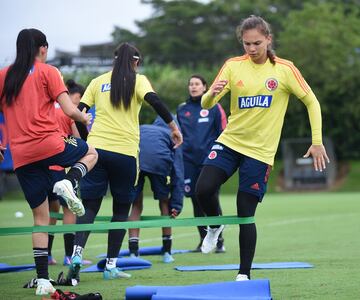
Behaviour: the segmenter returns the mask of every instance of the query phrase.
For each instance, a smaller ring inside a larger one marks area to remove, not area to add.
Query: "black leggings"
[[[200,205],[195,195],[191,197],[192,205],[193,203],[193,208],[194,216],[197,217],[203,217],[206,215],[205,214]],[[217,210],[218,214],[218,215],[222,215],[222,212],[219,200],[219,191],[218,191],[213,195],[214,199],[211,201],[217,202],[218,206]],[[207,232],[206,231],[206,226],[197,226],[200,237],[200,238],[202,241],[205,237]],[[222,238],[222,234],[220,234],[219,238]]]
[[[85,209],[85,215],[78,217],[76,223],[79,224],[88,224],[94,223],[95,218],[101,206],[102,198],[96,199],[84,199],[83,202]],[[120,250],[126,231],[125,229],[114,229],[108,231],[108,244],[107,257],[110,258],[118,257],[118,254]],[[120,201],[113,200],[113,214],[111,222],[116,222],[127,221],[131,203],[123,203]],[[75,236],[74,245],[78,245],[84,248],[86,244],[90,231],[86,231],[82,232],[77,232]]]
[[[219,216],[218,208],[214,195],[219,189],[222,184],[228,179],[226,172],[218,167],[205,165],[202,170],[196,185],[196,195],[199,202],[200,206],[207,216]],[[251,266],[255,252],[257,234],[256,231],[256,225],[255,224],[247,224],[239,225],[240,229],[239,237],[240,257],[240,264],[239,273],[246,274],[250,279],[250,272]],[[244,192],[238,191],[237,196],[237,217],[250,217],[254,216],[258,202],[258,198],[254,195]],[[211,226],[215,228],[220,226]]]

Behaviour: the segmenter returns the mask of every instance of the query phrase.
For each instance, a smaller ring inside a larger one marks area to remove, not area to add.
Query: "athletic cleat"
[[[238,281],[248,281],[249,279],[247,275],[245,274],[239,274],[237,275],[235,280]]]
[[[82,264],[82,258],[78,255],[76,255],[71,258],[71,263],[69,266],[69,271],[66,280],[71,281],[74,279],[78,282],[80,282],[80,275],[79,275]]]
[[[226,251],[224,244],[224,238],[219,236],[216,247],[215,253],[225,253]]]
[[[64,256],[64,258],[63,265],[65,266],[69,266],[71,263],[71,256]],[[91,265],[92,263],[92,261],[83,259],[81,263],[81,265]]]
[[[119,268],[115,267],[109,270],[105,268],[104,272],[103,273],[103,278],[106,280],[110,280],[120,278],[130,278],[131,276],[131,274],[126,273],[120,270]]]
[[[222,247],[216,247],[215,253],[225,253],[226,251],[226,249],[224,245],[220,246]]]
[[[50,254],[48,257],[48,265],[56,265],[57,263],[57,262]]]
[[[172,256],[169,252],[165,252],[163,255],[163,262],[166,263],[170,263],[174,262],[174,258]]]
[[[135,254],[135,253],[130,253],[130,256],[128,257],[133,258],[137,258],[140,256]]]
[[[222,225],[218,228],[212,228],[208,226],[207,233],[203,241],[201,248],[202,253],[208,253],[212,251],[216,247],[219,235],[223,231],[224,227],[224,225]]]
[[[71,257],[71,264],[72,266],[77,265],[79,265],[81,268],[82,264],[82,258],[79,254],[75,254],[75,255]]]
[[[78,216],[82,216],[85,214],[85,210],[83,205],[80,199],[77,197],[70,181],[66,179],[63,179],[63,180],[56,182],[53,188],[53,192],[62,197],[66,202],[69,208],[72,212]]]
[[[40,277],[37,281],[36,295],[45,295],[54,293],[56,290],[50,282],[50,280],[41,278]]]

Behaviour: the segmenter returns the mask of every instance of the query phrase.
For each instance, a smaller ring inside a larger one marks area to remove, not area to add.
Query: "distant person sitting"
[[[171,139],[170,130],[166,129],[167,125],[158,117],[152,125],[140,125],[140,171],[138,183],[136,188],[137,196],[135,202],[133,203],[129,220],[134,221],[139,220],[143,210],[143,192],[145,177],[149,178],[153,194],[155,199],[159,200],[159,207],[162,216],[170,216],[174,218],[181,212],[183,204],[183,186],[184,176],[182,154],[181,147],[174,150],[174,145]],[[162,250],[164,263],[172,263],[174,260],[171,254],[172,240],[172,232],[171,227],[162,227]],[[139,233],[140,229],[129,229],[129,245],[130,255],[134,257],[139,256]]]

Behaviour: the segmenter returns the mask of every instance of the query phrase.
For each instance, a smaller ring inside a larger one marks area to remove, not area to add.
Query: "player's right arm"
[[[206,109],[209,109],[213,107],[226,93],[230,91],[229,78],[230,80],[230,70],[226,62],[219,72],[210,88],[209,89],[202,97],[201,102],[201,106]]]
[[[78,110],[77,106],[73,104],[69,96],[65,91],[58,96],[57,100],[61,107],[61,108],[65,114],[69,117],[74,120],[82,123],[86,125],[89,125],[91,121],[93,115],[86,113],[86,109],[81,110],[83,111]]]

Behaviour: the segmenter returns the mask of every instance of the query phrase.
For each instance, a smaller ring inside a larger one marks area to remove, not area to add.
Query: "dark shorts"
[[[239,191],[249,193],[258,197],[260,203],[266,191],[268,179],[271,170],[271,166],[265,163],[244,155],[233,150],[219,143],[215,143],[212,148],[206,160],[205,159],[204,165],[210,165],[218,167],[225,171],[228,177],[232,176],[234,172],[238,169],[239,175]]]
[[[53,186],[57,181],[60,181],[64,179],[66,174],[65,170],[58,170],[60,171],[54,170],[50,170],[50,174],[52,183]],[[60,200],[59,201],[62,207],[67,207],[67,203],[66,202],[63,198],[52,192],[52,189],[51,189],[48,194],[48,199],[50,201],[48,202]]]
[[[18,179],[24,193],[26,199],[33,210],[44,202],[52,189],[53,185],[49,168],[49,166],[56,165],[64,167],[70,167],[83,157],[88,151],[88,146],[86,142],[80,139],[74,138],[64,140],[65,143],[65,147],[64,151],[49,158],[25,165],[20,167],[15,170]]]
[[[195,189],[196,183],[199,177],[202,167],[202,165],[196,165],[192,163],[185,161],[184,162],[184,193],[186,197],[191,197],[195,196]]]
[[[135,186],[137,174],[137,162],[135,157],[113,152],[100,149],[96,149],[98,153],[98,160],[94,168],[84,177],[82,179],[80,183],[80,188],[81,198],[85,200],[93,200],[101,198],[105,196],[109,185],[113,199],[122,203],[132,203],[135,199]]]
[[[148,178],[150,182],[152,192],[153,190],[153,195],[154,199],[161,200],[169,199],[170,191],[171,191],[170,186],[170,177],[156,174],[153,174],[148,172],[140,171],[138,182],[138,184],[136,187],[136,198],[143,190],[145,181],[145,177],[149,177]]]

